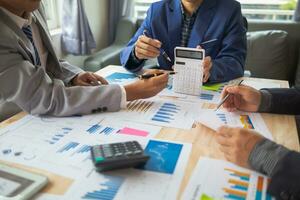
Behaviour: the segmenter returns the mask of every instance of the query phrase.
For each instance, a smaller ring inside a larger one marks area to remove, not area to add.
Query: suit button
[[[291,195],[286,192],[286,191],[282,191],[280,194],[280,197],[284,200],[289,200],[290,196]]]
[[[106,112],[108,110],[107,107],[103,107],[103,112]]]

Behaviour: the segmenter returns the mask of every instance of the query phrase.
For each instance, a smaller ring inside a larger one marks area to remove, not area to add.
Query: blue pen
[[[170,58],[165,51],[161,48],[160,47],[160,51],[162,55],[165,59],[171,63],[172,63],[171,59]],[[152,38],[148,36],[147,31],[148,30],[144,30],[143,32],[143,36],[144,35],[147,37]]]

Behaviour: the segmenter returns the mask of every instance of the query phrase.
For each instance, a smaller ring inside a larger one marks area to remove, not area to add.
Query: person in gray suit
[[[164,73],[163,75],[146,80],[141,80],[125,86],[113,85],[108,85],[105,79],[93,73],[85,72],[79,68],[58,59],[53,48],[41,5],[41,0],[0,0],[0,105],[0,121],[22,110],[34,115],[71,116],[71,115],[110,111],[116,111],[126,107],[126,101],[131,101],[137,99],[152,97],[162,90],[166,85],[168,81],[168,74]],[[94,85],[100,82],[99,86]]]

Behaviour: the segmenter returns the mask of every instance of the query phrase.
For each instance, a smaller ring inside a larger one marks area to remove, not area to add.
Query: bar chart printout
[[[270,200],[274,199],[266,192],[270,180],[267,177],[253,171],[243,168],[237,166],[231,163],[225,161],[212,159],[208,158],[201,158],[198,163],[194,171],[191,179],[183,195],[183,199],[192,200],[218,200],[222,199],[229,200]]]
[[[133,101],[127,104],[127,110],[123,114],[123,118],[129,118],[134,121],[137,121],[142,123],[155,125],[159,126],[179,128],[186,129],[190,129],[194,122],[194,118],[195,108],[200,110],[201,106],[195,102],[195,104],[191,103],[181,102],[182,101],[171,102],[157,99],[152,101],[150,100],[141,100]]]
[[[123,182],[123,178],[119,177],[108,176],[104,176],[103,175],[104,179],[101,183],[98,184],[99,188],[90,192],[88,192],[82,196],[82,199],[88,199],[107,200],[113,200],[117,194],[119,189],[121,186]]]

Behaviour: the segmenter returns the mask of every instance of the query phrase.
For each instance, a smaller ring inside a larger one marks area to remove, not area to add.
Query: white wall
[[[96,51],[100,50],[108,45],[108,1],[110,0],[83,0],[83,1],[85,8],[86,13],[89,20],[90,26],[93,33],[96,41],[97,47]],[[59,57],[65,59],[71,63],[72,64],[81,67],[83,66],[83,63],[84,59],[88,56],[80,56],[66,55],[61,52],[61,50],[60,35],[54,35],[53,38],[54,45],[56,48]]]

